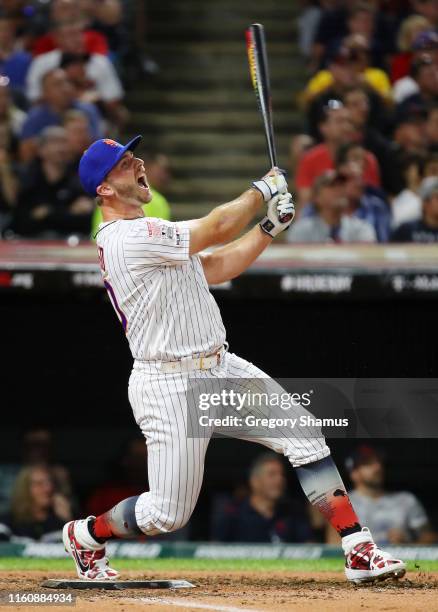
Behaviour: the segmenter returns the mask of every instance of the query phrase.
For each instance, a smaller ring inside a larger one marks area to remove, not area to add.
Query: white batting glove
[[[277,169],[273,169],[278,171],[278,173],[274,175],[267,174],[259,180],[253,182],[252,186],[261,192],[265,202],[267,203],[275,196],[279,194],[284,194],[288,191],[288,186],[285,178],[283,173]]]
[[[283,194],[279,194],[273,197],[268,203],[267,214],[260,223],[260,226],[262,230],[273,238],[289,227],[293,220],[295,215],[295,209],[292,196],[289,192]]]

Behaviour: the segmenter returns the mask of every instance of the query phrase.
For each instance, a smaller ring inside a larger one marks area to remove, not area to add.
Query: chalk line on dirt
[[[261,612],[260,610],[238,607],[222,605],[218,605],[203,603],[198,601],[176,598],[169,599],[152,597],[148,598],[143,597],[143,598],[126,598],[122,599],[127,603],[133,601],[147,605],[161,604],[163,605],[188,608],[194,609],[207,610],[218,612]]]

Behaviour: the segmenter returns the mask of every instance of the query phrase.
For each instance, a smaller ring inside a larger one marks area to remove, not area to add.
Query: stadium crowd
[[[130,70],[120,69],[128,64],[133,69],[132,49],[136,42],[127,35],[128,0],[54,0],[48,1],[4,0],[0,5],[0,237],[63,238],[72,235],[87,238],[96,224],[93,219],[94,201],[84,193],[77,176],[78,161],[83,151],[98,137],[117,138],[130,117],[124,101],[126,81]],[[169,217],[167,202],[158,196],[159,201],[151,213]],[[150,163],[168,172],[168,161],[157,155]],[[142,53],[136,53],[137,62]]]
[[[125,39],[121,2],[117,0],[86,1],[56,0],[49,2],[27,2],[23,0],[5,0],[0,8],[0,229],[5,236],[9,233],[25,237],[57,237],[76,233],[82,236],[88,235],[94,203],[84,193],[78,181],[76,171],[79,155],[94,139],[118,134],[127,121],[128,113],[123,101],[125,92],[118,73],[118,64],[123,58]]]
[[[291,143],[291,168],[294,178],[300,216],[287,234],[290,242],[388,242],[437,242],[438,236],[438,0],[373,0],[350,2],[343,0],[304,1],[299,23],[301,52],[307,57],[310,76],[300,100],[307,122],[307,133],[295,135]]]

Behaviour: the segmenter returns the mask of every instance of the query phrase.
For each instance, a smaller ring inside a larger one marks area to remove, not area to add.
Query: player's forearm
[[[223,243],[232,240],[242,232],[253,219],[263,205],[263,199],[259,191],[251,188],[234,200],[228,203],[216,207],[208,216],[211,217],[211,223],[217,230],[218,239],[216,243]]]
[[[205,276],[209,284],[218,284],[237,277],[249,267],[272,241],[271,237],[263,232],[258,224],[242,237],[231,243],[219,248],[211,253],[201,255]]]
[[[200,219],[192,220],[185,223],[190,228],[190,255],[195,254],[200,252],[211,246],[217,245],[229,242],[239,235],[252,220],[264,203],[261,193],[255,189],[249,189],[236,199],[230,202],[217,207],[206,216]]]

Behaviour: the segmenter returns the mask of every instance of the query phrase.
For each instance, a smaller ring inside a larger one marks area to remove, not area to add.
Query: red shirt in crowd
[[[299,163],[295,179],[295,186],[299,189],[312,187],[315,180],[323,173],[328,170],[334,169],[334,162],[326,144],[322,143],[313,147],[304,155]],[[380,173],[377,160],[373,153],[366,151],[364,178],[365,183],[372,186],[380,187]]]
[[[102,34],[93,30],[86,30],[84,33],[84,44],[85,52],[91,54],[97,54],[108,55],[109,50],[106,37]],[[32,49],[32,52],[34,56],[40,55],[55,50],[57,46],[54,36],[50,32],[36,39]]]
[[[398,80],[408,75],[409,75],[411,65],[413,56],[413,52],[407,52],[403,53],[400,53],[394,56],[391,61],[390,70],[390,75],[392,83],[394,83]]]

